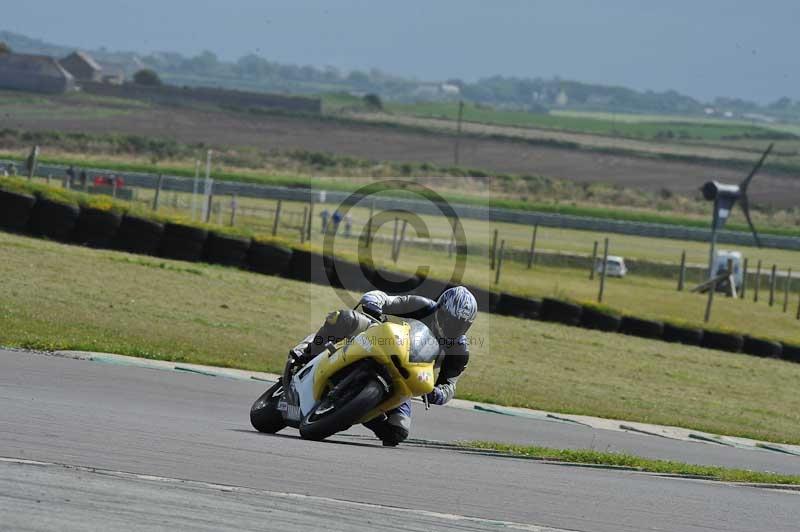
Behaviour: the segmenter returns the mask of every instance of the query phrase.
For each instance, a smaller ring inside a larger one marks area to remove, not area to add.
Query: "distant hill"
[[[701,115],[711,106],[719,113],[729,112],[738,116],[762,116],[766,118],[800,119],[800,102],[785,98],[767,106],[733,98],[719,98],[713,102],[702,102],[674,91],[654,92],[570,80],[492,76],[471,83],[456,79],[432,81],[422,81],[396,76],[377,70],[345,72],[331,67],[323,68],[278,63],[254,54],[244,56],[233,62],[219,60],[213,52],[205,51],[191,58],[174,52],[161,52],[143,56],[133,52],[110,51],[103,49],[87,50],[100,61],[131,65],[144,65],[157,71],[166,82],[177,85],[206,86],[303,95],[339,92],[361,95],[374,92],[384,99],[402,102],[466,100],[495,107],[526,110],[532,112],[546,112],[551,109],[564,109],[655,114]],[[63,56],[73,51],[73,47],[51,43],[0,29],[0,41],[6,42],[13,51]]]

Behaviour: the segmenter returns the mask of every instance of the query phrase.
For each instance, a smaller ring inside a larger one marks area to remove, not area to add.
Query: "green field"
[[[563,131],[646,140],[695,140],[718,141],[738,138],[757,139],[782,139],[791,138],[792,134],[742,122],[727,122],[720,120],[705,120],[701,118],[667,117],[650,117],[639,119],[629,118],[637,115],[611,114],[591,114],[560,112],[544,113],[532,113],[516,110],[500,110],[466,103],[463,113],[463,121],[506,126],[550,129]],[[390,112],[428,118],[441,118],[449,120],[458,120],[458,103],[443,103],[421,102],[413,104],[389,104],[386,108]]]
[[[795,316],[797,292],[790,291],[787,312],[783,312],[783,281],[777,283],[776,304],[768,307],[767,280],[763,278],[759,301],[752,302],[753,285],[747,299],[716,298],[711,320],[707,325],[703,321],[706,298],[686,291],[676,292],[677,280],[636,274],[635,268],[625,279],[607,279],[603,304],[617,313],[742,333],[800,344],[800,333]],[[474,250],[467,258],[464,282],[489,289],[531,297],[550,297],[565,298],[587,303],[597,301],[598,280],[589,281],[588,270],[537,266],[529,271],[524,262],[506,260],[498,285],[489,266],[488,249],[492,230],[497,227],[508,245],[527,250],[531,228],[509,224],[496,224],[475,220],[463,220],[467,246]],[[450,279],[456,260],[443,250],[428,249],[423,243],[405,246],[396,265],[390,260],[394,225],[390,220],[377,231],[371,258],[378,265],[412,273],[421,265],[427,265],[433,278]],[[637,257],[678,262],[680,249],[686,249],[689,262],[705,263],[707,250],[704,244],[635,237],[618,237],[612,237],[611,254],[634,253],[627,258]],[[249,198],[240,200],[235,231],[252,236],[271,234],[276,202]],[[594,233],[543,228],[537,240],[538,249],[590,253],[593,240],[600,237]],[[305,204],[284,202],[278,236],[299,245]],[[336,255],[358,261],[357,239],[370,213],[366,207],[357,207],[352,210],[354,238],[337,238],[333,251]],[[165,193],[158,215],[191,221],[191,196]],[[742,249],[754,264],[757,254],[765,261],[764,272],[770,259],[779,260],[782,270],[792,266],[798,254],[790,251]],[[421,216],[432,236],[443,244],[449,241],[449,225],[443,217]],[[221,222],[224,230],[231,230],[229,198],[220,201],[211,216],[212,225]],[[332,213],[336,205],[317,205],[311,242],[306,244],[319,251],[323,250],[318,214],[326,207]],[[133,206],[137,212],[147,214],[153,191],[144,191]],[[79,196],[52,187],[43,189],[75,201],[85,201]],[[687,287],[702,280],[698,271],[687,277]],[[102,196],[93,196],[90,201],[111,203]],[[23,180],[8,181],[21,188],[28,186]],[[418,236],[410,225],[406,237],[411,239]],[[475,243],[484,247],[482,252],[475,252]],[[127,205],[121,201],[118,206],[124,209]]]
[[[708,228],[708,202],[688,201],[682,198],[675,198],[676,205],[680,204],[692,213],[674,212],[660,208],[633,207],[617,204],[626,191],[607,186],[607,204],[598,204],[588,200],[581,202],[559,200],[557,190],[562,187],[555,185],[551,191],[543,180],[531,177],[503,176],[486,177],[482,185],[468,184],[471,180],[455,175],[436,179],[415,177],[411,175],[404,178],[419,182],[446,197],[449,202],[510,209],[628,221]],[[152,158],[127,156],[121,154],[89,155],[73,152],[51,151],[40,157],[42,163],[105,169],[110,171],[156,173],[190,177],[195,173],[194,161],[183,158],[166,158],[154,165]],[[354,191],[366,184],[386,177],[327,177],[282,173],[268,173],[259,169],[236,167],[216,162],[212,171],[213,177],[218,180],[235,181],[268,185],[309,187],[321,190]],[[795,212],[786,211],[765,213],[753,211],[753,220],[763,234],[800,236]],[[749,232],[749,228],[739,210],[735,210],[725,229]],[[27,155],[23,150],[0,149],[0,158],[14,159],[22,165]],[[542,201],[536,189],[540,186],[545,189],[541,194],[546,198],[555,193],[554,200]],[[601,198],[604,187],[594,186],[591,192]],[[166,152],[178,148],[159,144],[159,150]],[[349,163],[329,157],[332,165]],[[128,145],[126,138],[116,138],[112,140]],[[458,179],[467,186],[457,186]],[[514,189],[525,190],[515,194]],[[363,167],[369,170],[369,165],[364,163]],[[91,144],[92,138],[84,140]]]
[[[0,232],[0,344],[38,349],[82,349],[267,371],[280,371],[289,346],[320,324],[327,312],[344,305],[334,289],[224,268],[64,245]],[[472,330],[470,366],[459,384],[458,397],[547,410],[688,427],[712,432],[794,443],[800,442],[800,397],[796,392],[800,365],[542,323],[482,314]]]

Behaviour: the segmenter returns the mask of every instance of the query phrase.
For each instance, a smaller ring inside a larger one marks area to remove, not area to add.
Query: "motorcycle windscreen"
[[[409,362],[414,363],[434,363],[442,350],[438,340],[429,328],[422,322],[414,319],[410,319],[406,322],[410,325],[410,339]]]

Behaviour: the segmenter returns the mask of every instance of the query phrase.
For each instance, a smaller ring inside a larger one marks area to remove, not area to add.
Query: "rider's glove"
[[[434,390],[428,393],[426,397],[429,403],[435,405],[440,405],[444,404],[445,400],[445,395],[443,391],[437,386]]]

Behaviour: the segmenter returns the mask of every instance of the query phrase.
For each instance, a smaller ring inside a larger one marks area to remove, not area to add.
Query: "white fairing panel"
[[[316,401],[313,396],[313,384],[317,366],[325,354],[325,352],[315,358],[293,377],[293,384],[294,388],[297,393],[300,400],[300,407],[303,417],[316,405]]]

